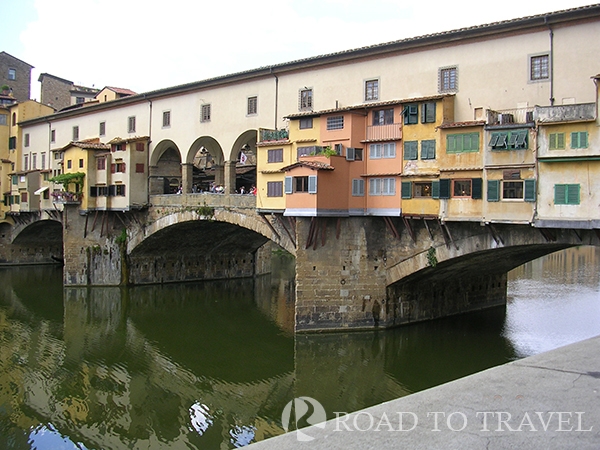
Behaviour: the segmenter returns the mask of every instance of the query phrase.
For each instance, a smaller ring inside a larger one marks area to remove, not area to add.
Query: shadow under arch
[[[13,236],[12,244],[19,245],[62,245],[63,239],[63,227],[61,222],[54,220],[48,219],[33,222],[22,229],[18,233]]]
[[[162,194],[168,194],[176,192],[182,181],[182,173],[181,166],[182,160],[181,153],[177,145],[172,140],[163,140],[157,144],[152,152],[150,159],[149,186],[149,192],[151,195]]]
[[[235,192],[242,192],[242,188],[245,193],[249,192],[251,188],[256,186],[256,177],[257,149],[256,145],[258,138],[258,134],[257,130],[251,129],[242,133],[236,140],[231,148],[229,160],[232,166],[235,165]]]

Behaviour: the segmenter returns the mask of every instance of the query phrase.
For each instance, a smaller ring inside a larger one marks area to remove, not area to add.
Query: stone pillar
[[[225,161],[225,194],[231,194],[235,193],[236,185],[236,165],[237,161]]]
[[[214,166],[215,172],[215,184],[218,185],[225,185],[224,168],[222,165],[216,165]]]
[[[385,251],[385,233],[384,222],[366,218],[296,218],[296,240],[298,247],[296,254],[296,331],[339,329],[371,329],[377,326],[385,326],[387,321]]]
[[[183,163],[181,168],[182,176],[182,187],[183,193],[192,193],[193,177],[193,163]]]
[[[119,285],[123,283],[122,260],[121,251],[117,239],[123,226],[115,220],[113,213],[106,211],[101,211],[96,219],[96,227],[91,231],[94,220],[93,214],[79,215],[79,205],[69,204],[64,206],[63,215],[63,255],[64,259],[63,280],[65,285]]]

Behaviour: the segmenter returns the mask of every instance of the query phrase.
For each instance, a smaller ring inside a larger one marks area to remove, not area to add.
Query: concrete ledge
[[[384,448],[431,449],[596,449],[600,447],[600,336],[497,367],[430,389],[344,416],[324,423],[250,445],[249,450],[274,449],[380,449]]]

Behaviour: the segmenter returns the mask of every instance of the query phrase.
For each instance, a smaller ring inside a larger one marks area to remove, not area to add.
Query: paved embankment
[[[331,449],[457,449],[536,449],[600,449],[600,336],[500,366],[439,386],[366,409],[296,432],[286,434],[251,445],[248,450]]]

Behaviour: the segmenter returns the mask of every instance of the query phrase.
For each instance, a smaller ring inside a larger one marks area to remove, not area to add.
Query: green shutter
[[[472,133],[470,134],[471,138],[471,141],[469,149],[471,151],[478,152],[479,150],[479,133]]]
[[[571,135],[571,148],[578,149],[587,148],[588,145],[587,132],[572,132]]]
[[[500,180],[487,180],[487,201],[490,202],[498,202],[500,199],[500,195],[499,191],[500,187]]]
[[[449,179],[440,179],[439,182],[439,198],[442,199],[449,199],[450,197],[450,192],[451,180]]]
[[[417,160],[418,158],[418,141],[405,141],[404,144],[404,160]]]
[[[482,178],[473,178],[472,181],[472,193],[471,198],[474,199],[482,199]]]
[[[571,185],[567,185],[567,188],[566,203],[570,205],[579,205],[580,203],[580,185],[578,184],[569,184]]]
[[[401,198],[404,199],[408,199],[412,198],[412,182],[408,181],[402,181],[401,186]]]
[[[527,202],[535,202],[536,200],[536,180],[534,179],[528,179],[524,180],[524,200]]]
[[[437,199],[441,198],[440,197],[440,182],[438,181],[433,181],[432,184],[432,198]]]
[[[422,160],[429,159],[435,159],[436,157],[435,146],[436,148],[436,141],[434,140],[424,140],[422,141],[421,142],[421,158]]]
[[[556,184],[554,187],[554,203],[558,205],[566,204],[566,185],[562,184]]]

